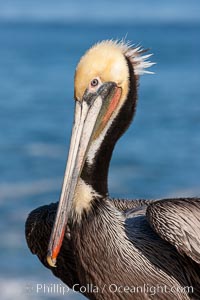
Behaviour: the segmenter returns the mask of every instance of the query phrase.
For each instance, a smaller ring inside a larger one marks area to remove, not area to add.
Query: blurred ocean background
[[[130,129],[117,144],[112,160],[109,178],[110,195],[128,198],[150,198],[188,196],[200,196],[200,27],[200,4],[199,0],[137,1],[128,0],[122,1],[91,1],[37,0],[33,1],[21,0],[0,0],[0,236],[0,294],[2,300],[18,300],[83,299],[83,297],[69,292],[65,296],[41,291],[37,293],[36,284],[61,284],[29,251],[26,245],[24,234],[24,223],[29,212],[38,206],[58,201],[65,166],[73,117],[73,77],[76,64],[83,53],[94,43],[103,39],[126,38],[136,44],[140,44],[154,54],[152,60],[158,64],[152,68],[156,75],[141,76],[137,113]]]

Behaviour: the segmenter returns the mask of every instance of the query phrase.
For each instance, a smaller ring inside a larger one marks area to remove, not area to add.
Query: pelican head
[[[145,60],[151,56],[149,55],[142,56],[143,50],[139,47],[135,48],[123,42],[113,41],[104,41],[95,45],[87,51],[78,64],[75,74],[75,109],[74,122],[67,163],[61,195],[56,217],[49,244],[47,260],[50,266],[56,266],[56,259],[61,247],[67,222],[72,215],[80,219],[82,212],[89,210],[93,198],[98,197],[104,197],[107,191],[94,189],[84,179],[86,177],[85,164],[88,170],[94,169],[96,155],[107,138],[110,158],[116,141],[126,129],[131,121],[133,115],[137,93],[137,83],[139,76],[144,73],[151,73],[145,69],[149,67],[153,64]],[[117,121],[121,115],[121,124]],[[128,100],[130,102],[129,106],[125,106]]]

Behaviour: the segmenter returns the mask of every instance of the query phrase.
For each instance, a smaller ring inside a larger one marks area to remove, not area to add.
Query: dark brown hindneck
[[[116,143],[119,138],[120,138],[130,125],[133,118],[136,106],[137,94],[137,78],[134,74],[133,68],[131,64],[126,58],[129,69],[130,79],[129,77],[130,83],[129,94],[119,113],[115,119],[107,132],[105,137],[102,143],[95,156],[94,160],[92,164],[89,164],[86,160],[81,176],[81,178],[95,190],[99,194],[105,197],[108,195],[108,176],[109,166],[113,150]]]

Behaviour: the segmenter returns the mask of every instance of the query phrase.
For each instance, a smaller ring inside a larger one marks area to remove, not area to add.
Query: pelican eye
[[[96,87],[99,83],[98,79],[96,78],[94,78],[91,82],[91,86],[94,87]]]

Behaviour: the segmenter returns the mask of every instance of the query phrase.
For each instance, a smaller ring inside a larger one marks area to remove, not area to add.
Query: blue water
[[[44,22],[22,21],[5,20],[0,22],[0,126],[1,130],[0,147],[0,221],[1,239],[0,250],[1,254],[0,287],[3,299],[37,299],[57,299],[58,296],[35,292],[35,283],[60,283],[38,261],[28,250],[24,238],[24,223],[28,213],[37,206],[58,200],[64,171],[73,117],[73,76],[76,64],[86,49],[99,40],[111,38],[121,38],[125,36],[130,40],[147,48],[154,54],[152,60],[158,64],[152,68],[156,75],[145,75],[140,79],[139,98],[137,112],[133,123],[129,130],[117,144],[112,160],[109,179],[110,194],[114,196],[156,198],[173,196],[200,195],[200,90],[199,86],[200,70],[199,58],[200,48],[200,22],[135,22],[127,21],[102,24],[97,22],[58,22],[49,20]],[[27,284],[33,286],[34,291],[24,292]],[[83,299],[70,294],[64,299]]]

